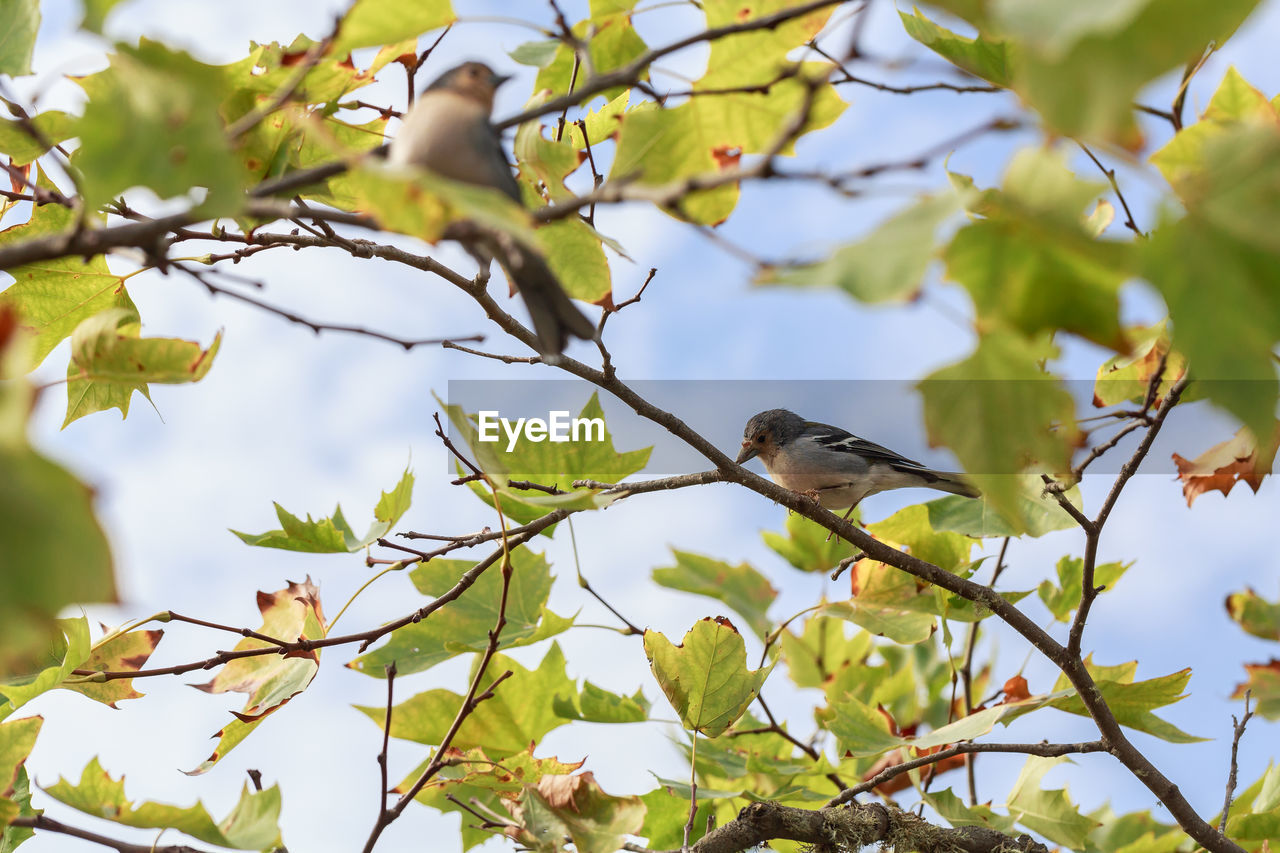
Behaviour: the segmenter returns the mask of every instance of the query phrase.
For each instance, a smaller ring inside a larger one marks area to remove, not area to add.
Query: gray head
[[[485,105],[491,110],[495,91],[503,83],[510,79],[510,75],[499,75],[484,63],[470,60],[445,72],[428,86],[426,91],[453,91],[471,98]]]
[[[805,432],[807,422],[800,416],[788,410],[782,409],[772,409],[758,413],[749,420],[745,426],[741,450],[736,461],[740,464],[760,455],[767,463],[776,451]]]

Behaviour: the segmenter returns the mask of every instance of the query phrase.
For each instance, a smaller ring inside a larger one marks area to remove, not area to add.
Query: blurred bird
[[[980,492],[958,475],[929,469],[886,448],[860,438],[838,427],[808,421],[793,412],[783,409],[773,409],[756,414],[747,423],[737,463],[742,464],[758,456],[772,479],[781,486],[813,497],[828,509],[852,508],[868,495],[899,488],[927,487],[972,498],[980,497]]]
[[[390,145],[388,157],[392,164],[418,166],[453,180],[497,189],[518,203],[522,202],[520,191],[502,147],[500,134],[490,121],[496,88],[508,79],[481,62],[467,62],[444,73],[423,91],[403,119],[402,126]],[[507,250],[493,253],[525,300],[543,356],[558,356],[564,349],[569,334],[588,340],[595,336],[595,326],[570,300],[544,259],[530,246],[503,244]]]

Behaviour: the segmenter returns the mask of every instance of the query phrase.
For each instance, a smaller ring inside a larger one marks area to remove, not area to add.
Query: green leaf
[[[902,601],[893,599],[887,601],[870,598],[866,600],[859,597],[846,601],[830,602],[823,605],[819,612],[852,622],[873,635],[884,636],[897,643],[910,644],[925,642],[931,636],[936,626],[933,616],[922,609],[907,609],[901,606]]]
[[[414,477],[407,467],[401,478],[391,491],[382,493],[374,509],[375,519],[365,537],[357,537],[346,520],[339,504],[331,517],[313,520],[310,515],[303,521],[290,513],[277,503],[273,503],[282,528],[259,534],[250,534],[232,530],[241,540],[250,545],[313,553],[353,553],[367,547],[386,535],[410,507]]]
[[[209,196],[203,207],[210,212],[233,212],[246,177],[228,142],[218,106],[228,94],[222,70],[193,60],[189,55],[145,39],[136,47],[119,44],[108,69],[79,81],[90,99],[75,130],[82,143],[71,160],[81,173],[81,185],[87,204],[95,209],[135,185],[149,188],[162,198],[185,195],[196,187],[208,187]]]
[[[957,196],[952,192],[922,198],[884,221],[862,239],[837,249],[823,261],[801,266],[766,269],[756,281],[761,284],[776,285],[841,287],[855,298],[870,304],[909,301],[917,295],[928,267],[934,257],[935,236],[940,226],[961,209]]]
[[[0,154],[8,154],[14,166],[22,166],[31,162],[57,144],[74,135],[74,117],[61,111],[49,110],[31,117],[31,123],[39,136],[34,136],[18,120],[0,120]]]
[[[1001,87],[1009,87],[1012,75],[1013,49],[1001,40],[980,36],[973,38],[961,36],[938,25],[924,16],[919,10],[915,9],[912,14],[898,12],[905,30],[909,36],[962,69]]]
[[[0,73],[15,77],[33,73],[30,64],[34,51],[34,46],[41,19],[38,0],[0,0],[0,20],[5,21],[5,30],[0,37]]]
[[[1099,408],[1116,405],[1127,401],[1140,405],[1144,402],[1149,385],[1157,371],[1163,369],[1155,400],[1163,400],[1171,387],[1187,372],[1187,361],[1181,354],[1171,349],[1167,320],[1150,327],[1137,327],[1123,330],[1128,343],[1123,354],[1114,356],[1099,366],[1095,381],[1093,404]]]
[[[843,699],[814,713],[820,723],[836,735],[841,753],[856,757],[873,757],[903,746],[907,741],[891,732],[889,719],[885,713],[851,695],[846,695]]]
[[[930,513],[927,506],[918,504],[903,508],[888,518],[868,526],[867,530],[876,537],[905,548],[913,555],[953,573],[963,564],[969,562],[975,541],[968,536],[957,533],[937,530],[932,526]]]
[[[1039,537],[1053,531],[1077,528],[1077,523],[1059,504],[1053,497],[1045,494],[1043,481],[1037,475],[1022,475],[1010,478],[1016,491],[1014,512],[1010,515],[1018,522],[1010,522],[992,506],[990,501],[969,499],[961,496],[949,496],[927,502],[924,506],[928,509],[930,525],[936,530],[950,531],[980,538],[988,538],[1023,535]],[[1083,498],[1077,485],[1063,493],[1077,507],[1083,507]]]
[[[80,27],[91,32],[102,33],[106,18],[113,8],[121,2],[121,0],[83,0],[84,12]]]
[[[1070,622],[1070,615],[1080,606],[1084,562],[1082,558],[1064,556],[1058,562],[1056,568],[1058,581],[1056,585],[1048,580],[1042,581],[1038,589],[1038,594],[1056,621]],[[1094,586],[1104,586],[1110,590],[1133,563],[1112,562],[1094,566]]]
[[[1226,603],[1228,614],[1247,633],[1265,640],[1280,641],[1280,600],[1273,604],[1260,596],[1251,589],[1228,595]]]
[[[1187,743],[1200,742],[1206,739],[1191,735],[1155,715],[1151,710],[1178,702],[1185,697],[1184,690],[1191,676],[1190,668],[1164,676],[1135,682],[1136,661],[1114,667],[1095,667],[1091,661],[1086,661],[1102,696],[1108,704],[1119,723],[1129,728],[1149,734],[1172,743]],[[1054,708],[1082,716],[1089,716],[1083,702],[1074,693],[1052,703]],[[1070,685],[1065,676],[1060,676],[1054,688],[1055,692],[1064,690]]]
[[[589,0],[589,18],[574,24],[571,28],[574,35],[586,43],[591,68],[596,74],[607,73],[629,63],[646,50],[646,44],[632,26],[631,16],[636,0]],[[574,80],[574,52],[571,46],[557,38],[554,51],[547,44],[542,49],[550,52],[550,57],[538,64],[541,69],[534,83],[534,92],[546,91],[553,95],[566,94]],[[620,86],[604,91],[604,97],[611,99],[626,88]],[[579,66],[576,83],[580,84],[585,78],[586,67]]]
[[[550,64],[555,57],[558,49],[562,47],[562,42],[558,39],[549,39],[526,42],[507,52],[509,57],[516,62],[525,65],[543,68]]]
[[[499,421],[497,411],[468,416],[458,406],[444,406],[453,427],[461,436],[476,463],[498,489],[503,513],[520,524],[527,523],[559,508],[595,508],[613,501],[584,489],[572,490],[572,482],[582,479],[616,482],[643,469],[647,463],[652,447],[620,452],[615,450],[597,394],[593,393],[575,419],[566,412],[555,412],[560,427],[549,423],[546,439],[534,441],[522,429],[514,442]],[[512,489],[506,485],[512,480],[525,480],[559,488],[564,494],[555,495]],[[489,486],[473,481],[469,486],[478,497],[490,506],[494,505]],[[565,440],[553,437],[558,428]]]
[[[722,602],[744,618],[753,631],[763,638],[768,634],[770,624],[766,614],[777,593],[762,574],[748,564],[742,563],[736,566],[705,556],[673,549],[676,565],[652,570],[654,581],[663,586],[713,598]]]
[[[1268,720],[1280,720],[1280,659],[1273,658],[1267,663],[1244,664],[1247,680],[1237,686],[1232,695],[1232,699],[1243,699],[1248,692],[1256,704],[1257,712]]]
[[[136,314],[136,309],[124,286],[123,279],[111,273],[103,256],[97,255],[87,261],[79,257],[68,257],[36,262],[7,270],[15,282],[0,295],[0,310],[7,306],[17,311],[19,326],[34,333],[32,366],[38,365],[58,343],[70,335],[82,321],[110,308],[120,308]],[[74,212],[60,205],[47,204],[34,208],[30,221],[0,231],[0,246],[6,246],[70,230],[74,225]],[[54,188],[42,176],[38,182],[41,187]]]
[[[34,836],[34,830],[24,827],[5,825],[14,817],[36,817],[44,813],[42,809],[32,809],[31,783],[25,766],[19,767],[9,797],[0,799],[0,825],[4,825],[0,832],[0,853],[11,853],[26,840]]]
[[[1021,490],[1017,479],[1009,476],[1029,466],[1041,471],[1055,472],[1066,469],[1075,439],[1074,403],[1069,392],[1056,380],[1041,370],[1040,363],[1054,352],[1048,344],[1032,342],[1010,332],[991,332],[980,337],[976,351],[964,361],[934,372],[919,384],[924,398],[924,415],[930,441],[950,447],[991,504],[1020,530],[1029,527],[1030,520],[1022,517]]]
[[[40,650],[43,654],[43,659],[37,662],[31,672],[15,676],[6,676],[0,683],[0,696],[7,700],[0,707],[0,720],[7,718],[18,708],[38,695],[61,686],[68,677],[87,660],[90,654],[90,639],[87,619],[83,616],[72,619],[56,620],[57,633],[51,638],[46,636]]]
[[[33,747],[43,723],[43,717],[33,716],[0,722],[0,804],[7,802],[13,804],[16,814],[16,802],[3,798],[10,790]]]
[[[113,562],[108,540],[93,509],[93,492],[67,470],[33,450],[21,436],[12,442],[0,438],[0,508],[0,553],[6,554],[6,569],[0,573],[0,671],[11,673],[26,671],[47,654],[50,632],[55,632],[56,613],[72,603],[116,602]],[[0,694],[7,694],[6,688],[0,684]]]
[[[745,643],[735,627],[724,617],[702,619],[692,627],[678,647],[657,631],[647,630],[644,636],[645,651],[656,679],[686,728],[713,738],[722,733],[740,717],[758,693],[772,666],[755,670],[747,670]]]
[[[410,5],[392,0],[356,0],[343,19],[331,52],[340,56],[354,49],[403,41],[451,24],[457,19],[449,0],[418,0]]]
[[[570,721],[556,714],[551,701],[554,696],[575,692],[574,684],[566,675],[564,655],[557,643],[553,643],[536,670],[530,670],[502,654],[496,654],[491,661],[483,689],[504,671],[511,670],[513,675],[498,685],[493,697],[479,704],[461,725],[452,743],[453,747],[463,750],[479,747],[496,760],[528,750],[530,742],[542,741],[544,734]],[[463,696],[443,688],[437,688],[419,694],[393,707],[391,736],[427,744],[440,744],[463,702]],[[354,706],[381,726],[386,716],[386,707]]]
[[[1070,800],[1066,789],[1045,789],[1042,783],[1043,776],[1055,766],[1068,760],[1064,758],[1045,758],[1030,755],[1007,801],[1008,811],[1020,824],[1053,842],[1077,850],[1084,850],[1088,834],[1097,826],[1093,820],[1081,814],[1078,808]]]
[[[640,797],[646,808],[644,824],[636,834],[647,839],[647,846],[654,850],[677,849],[684,843],[683,829],[690,811],[690,798],[670,786],[660,786]],[[715,800],[706,798],[700,786],[697,810],[687,842],[693,844],[704,835],[710,815],[715,805]]]
[[[856,553],[857,549],[843,539],[831,535],[830,531],[815,522],[795,513],[788,513],[785,523],[785,534],[768,531],[762,532],[762,537],[766,545],[797,569],[807,572],[820,572],[833,570],[844,559]],[[850,516],[855,524],[859,523],[860,512]]]
[[[846,621],[818,613],[804,620],[802,631],[798,636],[790,631],[783,631],[780,638],[783,659],[793,681],[800,687],[821,687],[837,673],[846,668],[863,664],[873,648],[872,634],[857,629],[852,637],[846,637]]]
[[[581,853],[613,853],[620,850],[626,836],[638,833],[644,823],[645,805],[639,796],[617,797],[609,796],[598,786],[591,772],[570,776],[544,776],[534,785],[526,785],[518,809],[525,830],[517,837],[530,845],[550,842],[556,850],[565,836],[571,837],[575,850]]]
[[[194,342],[175,339],[139,337],[140,322],[135,311],[129,308],[111,308],[81,322],[73,332],[67,384],[68,405],[63,427],[86,415],[117,407],[126,418],[132,395],[136,390],[150,401],[148,384],[178,384],[201,381],[208,372],[220,346],[221,332],[206,351]]]
[[[421,671],[463,653],[483,651],[496,624],[503,595],[501,567],[495,564],[484,572],[460,597],[418,622],[409,624],[392,632],[387,643],[350,662],[349,667],[370,676],[384,678],[386,665],[394,661],[400,675]],[[528,645],[564,631],[572,625],[572,619],[559,616],[546,607],[553,580],[546,558],[521,547],[511,551],[513,572],[506,596],[505,626],[501,635],[500,649]],[[435,559],[415,567],[410,576],[418,591],[432,600],[448,592],[465,572],[475,566],[475,561]]]
[[[556,714],[566,719],[600,723],[626,723],[647,721],[650,705],[640,689],[631,697],[611,693],[586,681],[581,692],[555,696],[552,705]]]
[[[961,228],[945,251],[948,278],[963,284],[974,300],[980,328],[1010,327],[1030,336],[1042,331],[1066,330],[1116,350],[1124,346],[1119,324],[1118,288],[1133,274],[1133,244],[1097,240],[1086,222],[1084,209],[1095,201],[1105,185],[1080,180],[1067,167],[1064,155],[1038,149],[1025,149],[1014,156],[1000,193],[988,192],[982,209],[986,217]]]
[[[987,805],[967,806],[950,788],[935,792],[925,792],[923,796],[925,802],[954,827],[973,826],[986,827],[1004,833],[1010,833],[1016,821],[1009,816],[997,814]]]
[[[94,757],[85,768],[77,785],[62,779],[44,791],[59,801],[88,814],[127,826],[150,829],[175,829],[203,842],[230,849],[270,851],[281,845],[281,834],[278,824],[282,800],[278,786],[255,792],[245,785],[236,806],[223,820],[215,823],[203,803],[182,807],[147,801],[136,803],[126,798],[123,779],[113,780]]]

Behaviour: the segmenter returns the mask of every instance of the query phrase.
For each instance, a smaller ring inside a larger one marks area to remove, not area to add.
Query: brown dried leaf
[[[1231,440],[1217,444],[1193,460],[1188,460],[1175,453],[1173,459],[1178,470],[1178,477],[1183,483],[1183,492],[1189,506],[1203,493],[1216,490],[1227,496],[1237,482],[1245,481],[1255,493],[1259,490],[1263,476],[1270,474],[1280,440],[1280,421],[1267,447],[1258,448],[1252,432],[1243,426]]]

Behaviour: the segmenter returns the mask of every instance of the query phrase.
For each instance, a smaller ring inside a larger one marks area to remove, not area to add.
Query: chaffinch
[[[737,463],[742,464],[755,457],[761,459],[770,477],[780,486],[812,496],[828,509],[852,508],[868,495],[899,488],[926,487],[974,498],[981,493],[957,474],[936,471],[837,427],[809,421],[786,409],[773,409],[756,414],[747,423]]]
[[[392,164],[422,167],[450,179],[497,189],[518,203],[523,199],[502,147],[500,134],[489,121],[496,89],[509,78],[478,62],[467,62],[444,73],[423,91],[403,120],[402,126],[390,145],[388,157]],[[511,251],[498,252],[498,260],[525,301],[544,356],[555,356],[563,351],[569,334],[588,340],[595,336],[595,326],[571,301],[550,269],[536,250],[516,244]]]

